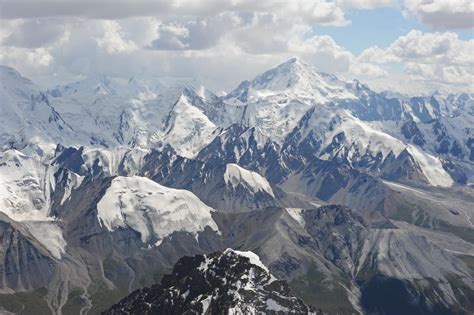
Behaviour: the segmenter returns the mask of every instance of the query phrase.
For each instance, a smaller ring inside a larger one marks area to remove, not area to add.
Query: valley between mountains
[[[302,60],[295,57],[239,85],[232,92],[219,96],[202,86],[184,81],[124,79],[101,76],[88,77],[70,84],[42,89],[12,68],[0,66],[0,312],[19,314],[118,314],[151,314],[161,309],[179,313],[236,314],[248,312],[312,314],[472,314],[474,310],[474,95],[466,93],[403,96],[389,91],[377,92],[356,80],[346,82],[333,75],[319,72]]]

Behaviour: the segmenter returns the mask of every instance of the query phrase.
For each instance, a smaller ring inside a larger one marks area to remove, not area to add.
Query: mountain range
[[[170,307],[167,297],[175,297],[181,312],[217,313],[235,308],[243,312],[253,304],[257,311],[292,311],[296,313],[352,314],[470,314],[474,311],[474,95],[467,93],[404,96],[389,91],[377,92],[357,80],[348,81],[320,72],[299,58],[293,58],[219,96],[199,84],[179,81],[128,79],[94,76],[69,84],[42,89],[10,67],[0,66],[0,305],[5,312],[24,314],[97,314],[107,310],[112,315],[129,308],[144,310],[144,303],[151,303],[150,307]],[[190,277],[219,277],[187,293],[183,285],[197,280]],[[230,297],[215,293],[238,285],[237,295]],[[243,286],[242,275],[253,275],[259,280]],[[230,271],[217,275],[209,271],[222,268],[220,260]],[[206,269],[198,267],[209,260],[217,265]],[[259,283],[268,278],[279,286]],[[258,260],[259,269],[247,264]]]

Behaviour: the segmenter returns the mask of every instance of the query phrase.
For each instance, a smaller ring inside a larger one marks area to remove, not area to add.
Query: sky
[[[345,80],[358,79],[376,90],[390,90],[408,94],[426,94],[438,90],[446,92],[474,92],[474,0],[214,0],[0,0],[0,64],[11,66],[43,87],[66,83],[91,75],[101,74],[126,78],[135,77],[170,77],[191,78],[217,92],[230,91],[243,80],[248,79],[296,55],[321,71],[335,74]]]

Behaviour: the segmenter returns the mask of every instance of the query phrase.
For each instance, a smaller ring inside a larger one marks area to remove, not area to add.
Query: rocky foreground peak
[[[228,249],[223,252],[217,252],[209,255],[185,256],[176,263],[171,274],[164,276],[160,284],[147,288],[137,290],[103,314],[250,314],[260,313],[273,314],[323,314],[316,309],[303,303],[303,301],[293,295],[286,281],[276,279],[261,262],[258,256],[251,252],[244,252]]]

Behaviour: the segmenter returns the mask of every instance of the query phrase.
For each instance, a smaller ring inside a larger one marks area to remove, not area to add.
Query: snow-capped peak
[[[237,89],[228,94],[228,98],[236,98],[244,101],[277,95],[293,97],[301,99],[310,99],[317,103],[325,103],[331,100],[338,99],[346,99],[355,98],[354,94],[346,88],[346,83],[340,80],[336,76],[319,72],[311,65],[298,58],[292,58],[287,61],[259,75],[250,82],[246,81],[242,82]]]
[[[269,194],[274,197],[273,191],[270,185],[266,179],[258,173],[247,170],[241,167],[236,164],[231,163],[226,165],[226,170],[224,174],[224,181],[228,184],[235,188],[241,185],[245,188],[248,189],[254,193],[260,192],[264,192]]]
[[[182,94],[177,101],[165,119],[164,134],[163,138],[165,143],[171,144],[181,156],[192,157],[201,149],[212,140],[214,131],[217,127],[201,110],[195,107],[187,96]]]

